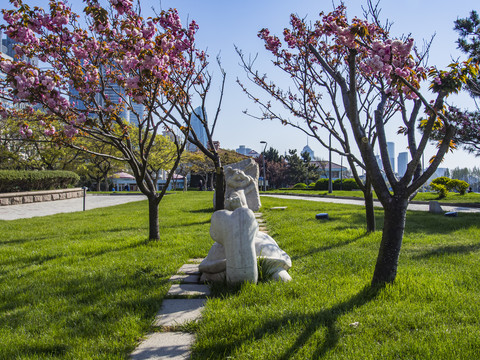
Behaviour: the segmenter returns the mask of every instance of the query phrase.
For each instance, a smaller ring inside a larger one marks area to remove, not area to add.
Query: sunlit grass
[[[160,222],[161,240],[157,242],[148,241],[147,201],[94,210],[32,219],[0,222],[0,359],[125,359],[148,329],[169,287],[168,280],[189,258],[205,256],[211,244],[208,233],[211,210],[211,196],[192,194],[178,194],[165,197],[160,206]]]
[[[202,321],[198,327],[193,359],[318,359],[479,359],[480,341],[478,322],[480,315],[480,303],[474,299],[480,298],[480,241],[479,216],[462,214],[457,218],[414,212],[409,213],[397,280],[386,288],[371,289],[370,285],[382,232],[366,234],[362,207],[268,198],[263,198],[264,212],[270,232],[280,245],[292,258],[293,266],[290,272],[294,281],[286,284],[272,282],[255,285],[246,284],[239,289],[216,292],[216,297],[208,302]],[[330,220],[316,220],[314,215],[319,212],[329,212]],[[267,210],[273,206],[289,206],[285,211]],[[382,225],[382,211],[377,211],[379,229]]]

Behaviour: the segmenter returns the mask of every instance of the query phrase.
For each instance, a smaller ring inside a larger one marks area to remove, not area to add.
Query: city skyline
[[[281,35],[284,27],[288,26],[290,13],[295,13],[309,21],[315,21],[320,11],[332,11],[332,5],[310,0],[299,0],[294,3],[266,1],[258,2],[247,0],[241,3],[214,1],[206,3],[190,0],[181,1],[165,0],[159,2],[147,0],[141,2],[146,17],[154,15],[151,6],[158,10],[174,7],[178,9],[184,25],[189,21],[194,20],[200,25],[196,40],[198,48],[207,49],[210,56],[211,70],[215,80],[220,80],[219,71],[214,60],[218,53],[227,74],[227,80],[222,108],[214,139],[220,141],[225,149],[234,149],[241,143],[258,152],[264,150],[259,141],[264,141],[283,154],[291,148],[302,149],[307,141],[304,134],[277,122],[257,120],[243,113],[247,108],[252,115],[259,115],[257,108],[242,92],[235,79],[246,82],[234,45],[253,58],[258,54],[256,60],[258,71],[270,73],[273,68],[271,64],[272,59],[264,48],[263,42],[257,38],[258,31],[263,28],[269,28],[272,34]],[[450,3],[444,0],[417,2],[408,0],[401,3],[381,2],[383,20],[388,19],[393,23],[391,33],[395,36],[411,33],[419,47],[423,47],[423,40],[429,40],[432,35],[437,34],[431,47],[429,64],[444,68],[454,59],[467,59],[457,48],[455,42],[459,35],[453,30],[453,20],[467,17],[472,9],[478,8],[477,2],[470,0],[457,3],[453,12]],[[467,167],[480,166],[480,159],[461,150],[446,154],[444,162],[439,166],[451,168],[456,166]],[[388,126],[387,141],[394,141],[398,152],[408,151],[405,137],[396,135],[401,121]],[[449,104],[455,104],[462,108],[473,108],[473,102],[466,92],[448,98]],[[362,8],[367,2],[350,0],[344,2],[347,8],[349,18],[362,15]],[[218,83],[214,83],[206,103],[208,111],[214,111],[218,97]],[[328,150],[323,148],[316,140],[311,139],[308,143],[313,152],[321,157],[328,154]],[[435,150],[435,144],[430,144],[425,153],[425,159],[430,159]],[[36,5],[46,8],[49,3],[45,0],[37,0]],[[332,161],[340,162],[340,155],[332,153]],[[73,4],[74,11],[79,11],[84,7],[80,4]],[[283,83],[279,76],[272,78],[278,83]],[[327,139],[328,133],[320,135]]]

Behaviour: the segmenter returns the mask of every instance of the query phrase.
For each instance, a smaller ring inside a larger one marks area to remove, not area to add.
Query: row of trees
[[[447,96],[477,82],[478,59],[452,63],[446,71],[426,65],[427,51],[419,51],[410,37],[393,38],[389,32],[389,23],[381,24],[378,7],[369,2],[363,18],[348,19],[344,5],[327,14],[322,13],[316,23],[309,23],[295,15],[291,16],[290,26],[283,31],[283,40],[264,29],[258,33],[274,60],[273,65],[292,82],[290,88],[280,87],[272,82],[238,51],[246,73],[255,88],[263,91],[278,107],[243,84],[247,95],[264,110],[259,118],[278,120],[303,132],[330,150],[346,158],[354,177],[365,196],[367,231],[375,230],[372,193],[372,186],[384,208],[384,228],[372,284],[381,284],[395,280],[405,224],[408,201],[436,170],[446,152],[454,147],[453,141],[464,141],[480,123],[478,114],[462,111],[445,103]],[[0,96],[15,103],[41,105],[47,112],[39,117],[30,107],[0,108],[1,116],[21,118],[20,135],[29,138],[36,137],[32,124],[36,122],[55,143],[125,162],[131,169],[141,190],[149,199],[150,238],[159,239],[158,206],[166,191],[157,192],[149,164],[157,137],[163,129],[172,134],[175,151],[167,183],[179,165],[187,141],[193,142],[214,164],[217,184],[216,209],[223,208],[223,175],[221,157],[214,147],[212,136],[220,113],[221,95],[212,125],[207,126],[205,104],[211,81],[206,54],[194,46],[197,24],[193,21],[183,28],[176,10],[165,11],[153,18],[144,19],[130,0],[114,0],[105,8],[96,0],[87,0],[82,19],[61,1],[51,1],[49,12],[28,6],[20,0],[11,0],[14,10],[2,10],[7,26],[2,27],[8,36],[21,43],[16,52],[27,57],[37,56],[48,67],[38,68],[24,61],[0,60],[0,69],[5,75],[0,84]],[[391,168],[387,146],[386,125],[398,121],[399,132],[407,136],[411,160],[403,177],[398,179]],[[200,117],[207,133],[208,145],[204,146],[190,126],[194,103],[200,103]],[[423,174],[420,164],[426,145],[434,137],[438,142],[438,150]],[[100,153],[76,142],[84,138],[115,148],[118,154]],[[136,131],[121,115],[126,108],[136,117]],[[379,168],[375,156],[375,147],[380,148],[383,170]],[[298,154],[289,153],[291,163],[301,168]],[[472,36],[478,38],[478,31],[465,33],[465,44]],[[356,168],[366,171],[366,182],[361,181]],[[121,100],[115,103],[110,95],[113,91]],[[144,113],[137,112],[137,105],[143,105]],[[222,92],[226,74],[222,69]],[[61,124],[58,128],[52,125],[56,120]],[[335,146],[327,141],[332,136]],[[308,170],[303,169],[308,182]]]

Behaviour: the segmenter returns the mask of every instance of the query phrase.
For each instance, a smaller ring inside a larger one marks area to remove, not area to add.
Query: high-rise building
[[[247,155],[253,150],[250,148],[246,148],[246,146],[244,145],[240,145],[239,148],[236,149],[236,152],[243,155]]]
[[[1,44],[2,52],[6,54],[15,60],[18,60],[18,55],[17,57],[16,55],[15,46],[20,43],[12,39],[7,36],[3,38],[1,33],[0,32]],[[23,56],[19,59],[26,62],[34,66],[38,67],[39,61],[38,57],[34,57],[30,58]]]
[[[395,143],[393,142],[387,142],[387,149],[391,166],[394,173],[395,173]]]
[[[398,161],[397,165],[398,169],[398,174],[399,176],[403,176],[405,173],[407,169],[408,159],[408,152],[400,152],[397,159]]]
[[[196,135],[198,140],[204,147],[208,148],[208,139],[206,130],[204,124],[208,124],[208,120],[205,113],[205,120],[202,108],[203,107],[197,107],[191,115],[190,118],[190,125],[192,129]],[[194,144],[188,143],[187,146],[187,150],[193,152],[197,150],[197,148]]]
[[[380,155],[375,155],[376,161],[380,170],[383,170],[383,165]]]
[[[301,154],[304,154],[302,153],[307,152],[310,156],[311,160],[314,160],[314,151],[310,148],[308,144],[302,149]]]

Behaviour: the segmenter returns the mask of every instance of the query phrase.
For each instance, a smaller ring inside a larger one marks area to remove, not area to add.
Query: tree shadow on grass
[[[213,214],[215,210],[214,211],[213,207],[211,208],[200,209],[194,210],[190,210],[187,212],[192,213],[208,213]]]
[[[476,244],[464,245],[450,245],[438,247],[412,257],[414,259],[427,259],[433,257],[455,254],[466,254],[480,250],[480,244]]]
[[[317,253],[328,251],[337,248],[345,246],[355,242],[360,239],[368,235],[368,233],[364,233],[364,234],[348,240],[342,241],[335,243],[314,248],[313,248],[302,254],[298,254],[290,257],[292,260],[296,260],[313,255]]]
[[[215,344],[205,349],[206,355],[211,354],[222,354],[226,357],[233,354],[235,349],[241,347],[243,341],[248,341],[252,339],[256,341],[275,334],[285,328],[297,324],[304,324],[304,329],[297,337],[294,343],[281,354],[277,354],[276,359],[285,360],[289,359],[304,346],[305,346],[311,337],[321,328],[326,328],[326,334],[323,342],[315,351],[310,358],[315,359],[322,358],[330,349],[334,348],[340,339],[339,332],[336,326],[338,318],[355,309],[368,303],[376,298],[379,293],[384,287],[367,285],[360,292],[346,300],[329,308],[315,313],[303,314],[291,314],[274,320],[268,321],[261,326],[255,329],[253,333],[246,335],[244,339],[237,339],[225,345]]]

